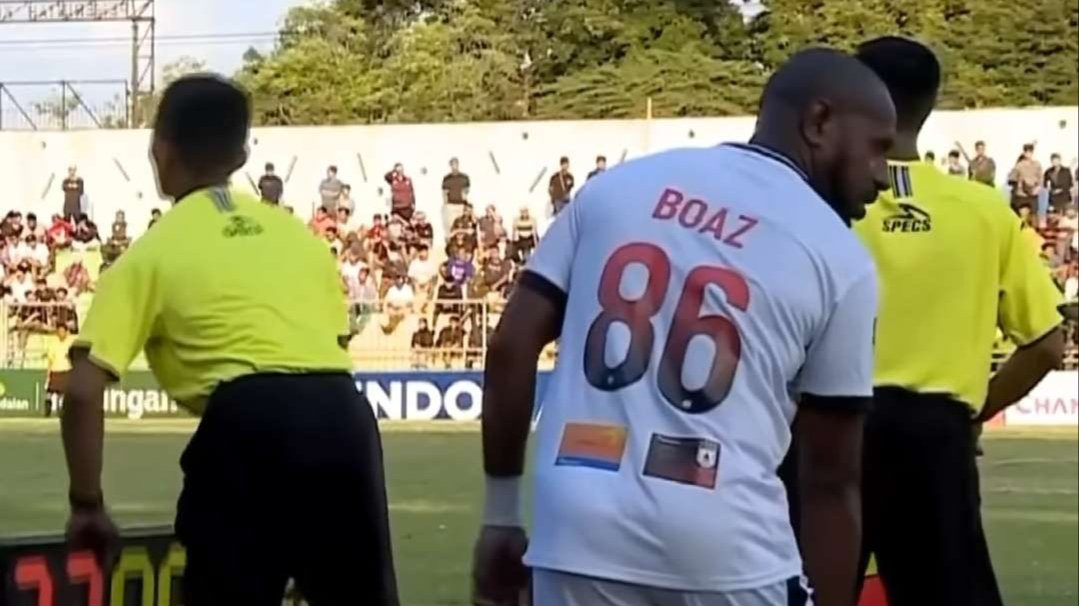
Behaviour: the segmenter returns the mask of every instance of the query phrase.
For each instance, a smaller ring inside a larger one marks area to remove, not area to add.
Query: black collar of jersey
[[[738,149],[750,153],[762,156],[779,163],[785,166],[794,172],[804,181],[809,182],[808,174],[787,156],[775,150],[753,143],[725,143],[724,146]]]

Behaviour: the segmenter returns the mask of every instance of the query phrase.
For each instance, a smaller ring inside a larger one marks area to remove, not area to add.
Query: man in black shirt
[[[471,183],[469,176],[459,170],[459,160],[453,157],[450,161],[450,172],[444,176],[442,183],[443,200],[444,202],[442,212],[443,228],[448,234],[456,218],[465,212]]]
[[[569,171],[570,162],[567,156],[560,159],[560,170],[551,177],[549,184],[549,194],[554,213],[556,214],[562,210],[570,201],[575,183],[574,177]]]
[[[413,369],[427,369],[430,363],[430,351],[434,346],[434,333],[430,328],[425,318],[418,319],[418,327],[412,336],[411,343],[413,363]]]
[[[1049,205],[1060,212],[1071,203],[1071,191],[1073,184],[1071,171],[1062,166],[1061,155],[1055,152],[1051,156],[1051,166],[1044,174],[1044,184],[1049,193]]]
[[[64,194],[64,198],[63,213],[65,217],[70,219],[76,217],[81,213],[82,205],[81,201],[85,191],[83,179],[77,175],[77,169],[75,165],[68,168],[68,176],[62,183],[62,187]]]
[[[452,361],[461,358],[465,344],[465,332],[461,324],[461,320],[459,316],[455,315],[450,318],[450,325],[442,329],[439,333],[437,343],[437,347],[441,352],[445,361],[446,368],[450,368]]]
[[[258,187],[262,200],[270,204],[277,205],[279,204],[283,195],[283,182],[281,178],[275,174],[275,168],[273,163],[267,162],[265,165],[265,173],[260,179],[258,183]]]
[[[607,170],[607,160],[605,156],[599,155],[596,159],[596,165],[595,169],[588,174],[586,180],[589,180]]]
[[[464,296],[463,287],[454,277],[450,271],[447,263],[443,263],[439,271],[439,284],[436,291],[434,312],[432,322],[432,327],[437,327],[439,316],[443,313],[454,315],[461,313],[461,301]]]

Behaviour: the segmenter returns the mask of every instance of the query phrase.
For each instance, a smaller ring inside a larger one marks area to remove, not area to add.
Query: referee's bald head
[[[168,197],[179,197],[190,192],[191,188],[223,184],[231,174],[246,162],[247,154],[246,144],[251,124],[251,105],[249,95],[234,83],[220,76],[212,74],[195,74],[182,77],[168,86],[163,95],[154,120],[152,152],[162,194]]]

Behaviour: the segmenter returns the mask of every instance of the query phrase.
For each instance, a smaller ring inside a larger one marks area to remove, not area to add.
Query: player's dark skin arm
[[[101,483],[103,445],[103,396],[106,386],[113,380],[108,373],[90,361],[87,350],[72,348],[71,355],[73,366],[69,378],[61,420],[62,436],[70,479],[70,493],[73,500],[89,502],[100,501],[102,496]]]
[[[861,470],[864,412],[867,398],[827,398],[803,394],[795,426],[797,432],[799,487],[801,503],[801,543],[805,567],[816,594],[815,603],[821,606],[851,606],[854,602],[853,588],[857,586],[856,578],[862,540],[861,498]]]
[[[1063,357],[1065,348],[1065,336],[1058,326],[1036,341],[1021,347],[1004,363],[990,381],[986,402],[975,422],[986,422],[1025,396],[1051,371],[1058,367]]]
[[[565,302],[529,286],[527,278],[512,294],[499,323],[489,342],[485,365],[484,390],[484,410],[482,424],[484,467],[487,474],[493,477],[517,477],[523,472],[526,445],[534,403],[537,364],[544,348],[559,336],[563,320]]]

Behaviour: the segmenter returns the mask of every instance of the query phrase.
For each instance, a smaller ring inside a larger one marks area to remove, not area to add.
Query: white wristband
[[[498,477],[486,476],[486,493],[483,520],[484,525],[493,526],[519,527],[523,526],[521,508],[521,477]]]

